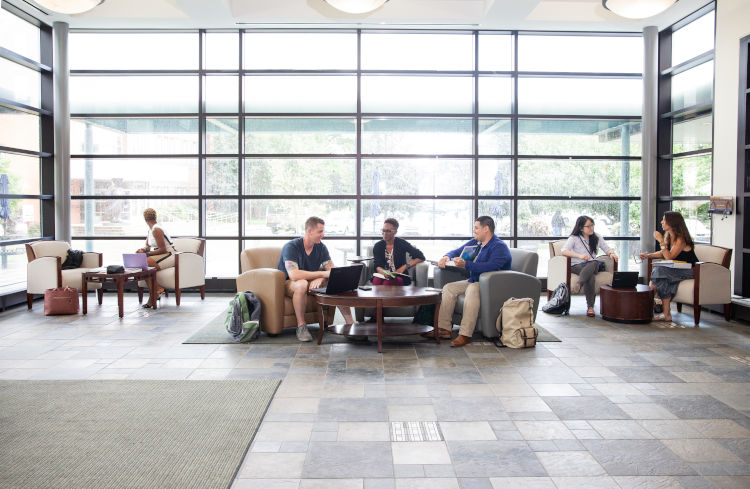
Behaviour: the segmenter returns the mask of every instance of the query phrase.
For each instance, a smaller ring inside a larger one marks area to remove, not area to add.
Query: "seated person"
[[[375,271],[388,277],[384,279],[377,277],[372,278],[373,285],[408,285],[412,282],[409,277],[398,275],[391,277],[392,273],[408,274],[408,270],[425,260],[424,254],[404,239],[396,237],[399,225],[398,221],[394,218],[387,218],[384,222],[382,230],[383,239],[375,243],[373,250]],[[406,257],[407,251],[411,257],[411,261],[407,262]]]
[[[330,274],[330,269],[334,266],[327,248],[321,241],[324,236],[324,220],[314,216],[306,219],[304,236],[290,241],[283,246],[282,251],[278,265],[278,269],[284,272],[288,279],[285,284],[285,290],[286,296],[291,298],[297,322],[297,328],[296,335],[299,341],[311,341],[312,337],[306,325],[305,314],[308,291],[325,285]],[[339,307],[345,319],[348,324],[354,323],[350,308]]]
[[[146,208],[143,213],[145,221],[149,227],[148,234],[146,240],[146,246],[137,250],[136,253],[145,253],[147,256],[147,263],[149,267],[154,267],[158,270],[174,267],[175,262],[174,249],[172,245],[172,241],[161,225],[157,223],[157,214],[155,210],[151,208]],[[163,287],[159,286],[156,291],[158,299],[165,291]],[[143,307],[151,307],[147,302]]]
[[[438,261],[439,268],[445,268],[448,261],[453,259],[454,265],[459,268],[465,268],[469,273],[469,279],[460,281],[448,283],[442,288],[442,301],[440,305],[438,326],[440,337],[450,339],[451,335],[453,313],[458,296],[465,293],[462,317],[459,334],[451,343],[451,347],[460,347],[470,343],[478,317],[480,304],[479,277],[484,272],[503,270],[509,270],[511,266],[511,257],[509,247],[494,234],[495,224],[493,219],[488,216],[480,216],[475,221],[473,230],[474,238],[458,248],[449,252]],[[476,246],[470,256],[462,258],[464,248],[468,246]]]

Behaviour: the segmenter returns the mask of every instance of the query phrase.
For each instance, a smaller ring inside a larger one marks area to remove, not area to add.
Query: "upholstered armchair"
[[[68,251],[71,247],[67,242],[46,240],[32,242],[25,245],[28,259],[27,270],[27,300],[28,310],[32,309],[33,294],[43,294],[47,289],[67,286],[81,290],[82,274],[92,269],[102,266],[102,254],[94,252],[84,252],[81,267],[73,269],[63,270],[62,263],[66,260]],[[103,291],[101,283],[88,283],[88,290],[97,290],[99,304],[101,304]]]
[[[175,290],[176,306],[180,305],[182,289],[198,287],[201,295],[201,300],[205,299],[205,239],[188,237],[189,238],[173,238],[173,244],[175,251],[175,263],[173,267],[157,271],[156,278],[157,284],[167,290]],[[143,289],[146,285],[144,280],[138,283],[138,294],[139,302],[143,301]]]
[[[479,279],[480,289],[480,309],[476,329],[488,338],[497,338],[500,334],[496,328],[496,321],[500,308],[506,300],[512,297],[533,299],[533,312],[536,317],[541,289],[541,282],[536,276],[538,265],[538,255],[534,252],[515,248],[511,248],[511,270],[487,272],[481,274]],[[448,283],[468,278],[468,273],[465,269],[451,268],[442,269],[435,267],[434,278],[434,284],[436,288],[441,288]],[[460,295],[457,301],[453,316],[453,324],[460,324],[463,309],[464,295]]]
[[[694,267],[694,278],[681,281],[676,294],[672,300],[676,305],[678,312],[681,312],[682,304],[693,304],[694,325],[699,326],[701,305],[709,305],[720,304],[724,306],[724,316],[727,321],[731,319],[731,272],[729,268],[731,260],[732,250],[724,247],[709,245],[695,245],[695,252],[699,261]],[[648,282],[650,280],[654,259],[649,257],[647,271]]]
[[[558,240],[549,243],[550,259],[548,263],[547,296],[549,300],[553,290],[561,283],[565,283],[572,294],[583,294],[582,287],[578,285],[578,275],[571,272],[571,258],[562,255],[562,248],[567,240]],[[611,284],[613,279],[613,274],[618,268],[618,264],[610,256],[598,258],[605,262],[605,270],[600,272],[595,275],[595,289],[598,295],[600,286],[606,284]]]

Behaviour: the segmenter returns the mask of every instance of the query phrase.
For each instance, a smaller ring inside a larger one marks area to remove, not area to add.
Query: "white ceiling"
[[[391,0],[378,10],[365,15],[352,15],[341,13],[321,0],[108,0],[88,13],[70,16],[52,13],[43,8],[41,13],[33,7],[39,7],[33,0],[1,0],[19,7],[46,22],[65,21],[73,28],[212,28],[261,27],[373,27],[468,28],[571,31],[641,31],[645,26],[654,25],[664,28],[710,2],[710,0],[682,0],[660,15],[644,20],[623,19],[603,8],[600,0]]]

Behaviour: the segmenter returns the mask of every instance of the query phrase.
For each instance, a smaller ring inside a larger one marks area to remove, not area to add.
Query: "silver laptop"
[[[139,268],[145,271],[148,267],[147,260],[147,255],[144,253],[136,253],[132,254],[123,254],[123,263],[125,268]]]

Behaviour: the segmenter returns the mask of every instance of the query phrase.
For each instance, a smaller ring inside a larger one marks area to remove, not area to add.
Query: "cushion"
[[[67,257],[67,253],[71,246],[65,241],[38,241],[30,244],[36,258],[40,257],[59,256],[64,262]]]

